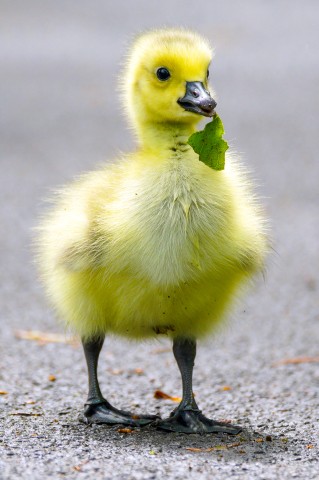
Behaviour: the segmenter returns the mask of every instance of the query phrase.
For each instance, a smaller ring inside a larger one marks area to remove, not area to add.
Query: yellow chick
[[[214,116],[216,104],[208,90],[208,77],[212,51],[207,41],[197,34],[184,29],[164,29],[147,32],[137,38],[129,54],[123,77],[123,99],[127,114],[138,140],[137,150],[98,170],[84,175],[60,191],[56,198],[54,208],[47,214],[39,228],[39,261],[45,286],[56,311],[81,337],[88,366],[89,390],[83,418],[88,423],[143,425],[155,421],[157,427],[165,430],[189,433],[224,432],[237,435],[242,428],[209,419],[202,414],[193,398],[192,377],[197,339],[206,335],[223,319],[237,293],[255,273],[262,270],[267,246],[265,222],[244,170],[229,153],[226,158],[226,168],[222,171],[216,171],[203,164],[187,142],[201,118]],[[133,339],[153,338],[161,334],[169,335],[173,342],[173,351],[182,376],[183,399],[168,419],[163,419],[150,415],[136,415],[116,409],[103,397],[99,387],[97,372],[98,358],[107,333],[120,335]]]

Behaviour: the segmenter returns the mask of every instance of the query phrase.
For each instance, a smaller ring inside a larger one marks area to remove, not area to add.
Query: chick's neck
[[[139,129],[138,135],[138,139],[140,150],[145,152],[164,153],[167,151],[170,154],[184,153],[191,150],[188,140],[191,134],[195,132],[196,128],[195,124],[161,122],[155,123],[144,123],[143,128]]]

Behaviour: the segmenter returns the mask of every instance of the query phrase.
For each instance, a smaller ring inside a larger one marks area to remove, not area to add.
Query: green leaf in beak
[[[208,166],[216,170],[223,170],[225,165],[225,152],[229,147],[226,141],[222,139],[223,134],[225,133],[222,121],[216,113],[211,122],[207,123],[203,131],[196,132],[189,137],[188,142],[196,153],[199,155],[199,160],[206,164]]]

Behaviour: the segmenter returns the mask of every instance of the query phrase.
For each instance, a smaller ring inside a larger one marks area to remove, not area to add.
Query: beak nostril
[[[200,94],[199,90],[195,88],[192,92],[193,97],[197,98],[201,95]]]

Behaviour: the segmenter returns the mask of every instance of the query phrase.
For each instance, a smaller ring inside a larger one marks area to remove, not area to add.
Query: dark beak
[[[184,97],[178,99],[177,103],[182,106],[185,110],[190,111],[207,117],[211,117],[215,114],[214,109],[217,104],[210,94],[205,88],[202,82],[186,82],[186,92]]]

